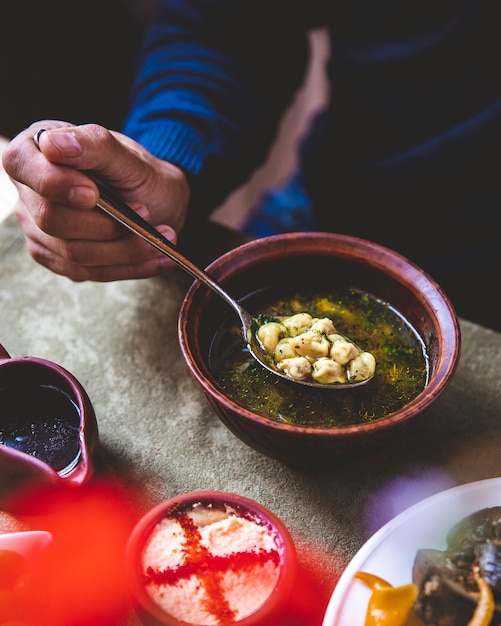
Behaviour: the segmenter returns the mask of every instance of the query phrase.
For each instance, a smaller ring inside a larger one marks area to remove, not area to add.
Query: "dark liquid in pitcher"
[[[34,456],[51,466],[56,472],[63,474],[71,470],[77,464],[80,454],[79,430],[80,422],[80,410],[69,396],[60,389],[50,386],[20,386],[18,387],[0,388],[0,443]]]

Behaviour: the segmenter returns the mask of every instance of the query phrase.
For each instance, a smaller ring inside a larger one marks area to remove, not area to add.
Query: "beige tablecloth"
[[[322,557],[317,573],[332,590],[340,573],[364,542],[391,518],[418,500],[454,485],[501,475],[501,335],[462,320],[463,348],[460,365],[450,386],[422,418],[390,446],[362,459],[348,459],[326,470],[292,469],[249,448],[226,429],[214,413],[182,360],[177,337],[177,317],[182,298],[191,280],[178,269],[169,277],[106,284],[73,283],[38,266],[27,254],[21,233],[12,216],[0,225],[0,341],[12,356],[32,355],[53,360],[71,371],[87,390],[97,414],[101,443],[100,454],[103,470],[131,484],[143,484],[148,495],[148,506],[175,494],[202,489],[218,489],[240,493],[263,504],[279,516],[291,531],[301,557],[312,551]],[[10,529],[13,520],[7,513],[1,520]]]

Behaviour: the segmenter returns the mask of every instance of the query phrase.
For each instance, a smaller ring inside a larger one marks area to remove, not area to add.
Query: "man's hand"
[[[151,277],[172,268],[173,262],[96,207],[98,189],[84,171],[99,179],[174,243],[184,223],[190,192],[186,178],[179,168],[155,157],[128,137],[94,124],[74,126],[66,122],[47,120],[35,123],[15,137],[3,152],[3,166],[18,189],[19,197],[15,209],[16,217],[24,233],[29,252],[36,261],[54,272],[76,280],[108,281]],[[39,150],[33,138],[40,129],[46,130],[38,135]]]

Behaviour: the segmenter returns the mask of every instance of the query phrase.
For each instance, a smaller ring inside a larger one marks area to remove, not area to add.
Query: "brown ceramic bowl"
[[[360,452],[390,440],[396,429],[416,418],[436,400],[446,387],[456,369],[460,354],[461,339],[458,319],[450,302],[440,286],[420,268],[396,252],[369,241],[344,235],[325,233],[291,233],[254,240],[228,252],[210,264],[206,271],[254,315],[259,312],[260,294],[281,293],[288,276],[299,290],[310,285],[315,278],[334,287],[341,285],[368,293],[398,311],[412,327],[422,342],[428,359],[428,379],[423,389],[405,405],[377,419],[352,424],[323,427],[285,423],[245,407],[245,403],[234,397],[230,398],[214,373],[209,357],[216,332],[225,316],[234,315],[224,300],[207,287],[197,281],[192,284],[182,304],[179,320],[179,338],[182,351],[191,372],[200,384],[213,408],[226,426],[240,439],[263,454],[295,466],[303,466],[327,463],[347,453]],[[320,394],[355,393],[351,391],[316,390]]]

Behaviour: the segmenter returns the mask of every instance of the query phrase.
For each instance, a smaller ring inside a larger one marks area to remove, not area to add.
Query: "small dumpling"
[[[323,384],[342,383],[347,383],[347,375],[342,365],[331,359],[326,357],[322,358],[318,359],[313,363],[312,377],[315,381]]]
[[[366,352],[362,352],[349,363],[348,368],[349,381],[358,381],[365,380],[372,377],[375,372],[376,363],[375,358],[372,353]]]
[[[330,357],[335,361],[344,366],[360,354],[358,348],[352,343],[346,340],[342,339],[333,343],[329,353]]]
[[[336,333],[335,327],[332,321],[328,318],[313,318],[311,329],[312,330],[328,335]]]
[[[334,343],[341,340],[345,341],[346,339],[344,336],[336,332],[333,334],[328,334],[327,336],[330,342],[333,343]]]
[[[267,322],[259,327],[257,334],[258,338],[264,347],[268,352],[273,353],[280,339],[286,333],[283,325],[278,322]]]
[[[278,368],[283,371],[292,378],[298,380],[304,380],[310,376],[312,367],[307,358],[303,357],[286,358],[276,365]]]
[[[297,356],[295,351],[291,344],[292,338],[282,338],[278,343],[275,348],[274,353],[274,361],[277,363],[287,358],[293,358]]]
[[[328,355],[331,345],[326,336],[316,331],[309,330],[295,337],[291,340],[291,344],[298,355],[316,358],[326,357]]]
[[[292,316],[284,318],[281,321],[282,323],[287,329],[289,336],[294,337],[302,333],[307,330],[311,327],[313,318],[310,314],[306,313],[299,313]]]

